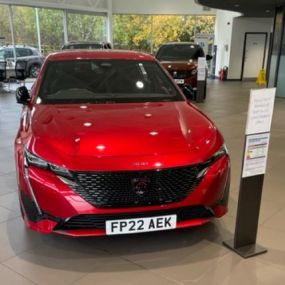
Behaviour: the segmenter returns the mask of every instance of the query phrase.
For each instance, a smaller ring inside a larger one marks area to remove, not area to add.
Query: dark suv
[[[33,77],[33,78],[37,77],[38,74],[44,59],[44,58],[39,51],[35,48],[28,46],[16,46],[16,58],[17,60],[26,61],[26,72],[28,76],[29,77]],[[0,47],[0,61],[6,61],[7,65],[7,77],[14,77],[15,73],[15,62],[14,58],[13,47],[11,46]]]
[[[197,75],[198,57],[205,57],[205,54],[202,48],[198,45],[193,43],[187,42],[173,42],[171,43],[163,44],[159,49],[156,55],[156,57],[170,74],[174,79],[174,80],[184,92],[187,97],[187,93],[196,92],[197,88]],[[205,60],[209,60],[213,57],[207,55]]]

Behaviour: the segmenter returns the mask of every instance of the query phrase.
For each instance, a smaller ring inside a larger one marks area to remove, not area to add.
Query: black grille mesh
[[[172,70],[170,71],[169,71],[172,77],[176,79],[185,79],[189,77],[191,77],[192,73],[192,71],[190,70],[180,70],[174,71],[176,70]]]
[[[169,210],[162,210],[154,212],[132,213],[127,213],[108,215],[104,215],[100,214],[96,215],[80,215],[73,217],[67,221],[58,224],[55,230],[61,230],[84,229],[92,228],[95,229],[105,229],[105,225],[106,221],[111,220],[126,219],[130,219],[150,217],[177,214],[177,222],[179,222],[193,219],[204,218],[209,218],[213,217],[213,213],[208,209],[203,206],[192,206],[190,207],[173,209]]]
[[[180,201],[187,197],[195,187],[199,183],[201,179],[196,177],[203,167],[200,164],[194,166],[182,167],[169,169],[165,169],[158,171],[154,170],[137,172],[138,171],[114,172],[74,172],[73,175],[77,185],[71,186],[76,193],[93,205],[99,208],[109,208],[132,207],[166,204]],[[144,187],[135,188],[136,181],[146,181]]]

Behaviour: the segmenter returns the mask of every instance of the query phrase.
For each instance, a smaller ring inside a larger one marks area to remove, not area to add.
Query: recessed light
[[[264,12],[269,13],[271,12],[271,10],[267,10]]]
[[[240,7],[240,4],[236,4],[234,5],[236,8]]]

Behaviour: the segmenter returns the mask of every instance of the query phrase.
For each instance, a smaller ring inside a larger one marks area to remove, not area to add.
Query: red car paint
[[[24,106],[19,129],[15,142],[16,167],[22,212],[26,226],[41,233],[49,233],[54,232],[74,236],[97,236],[106,234],[104,229],[95,229],[86,228],[63,230],[57,227],[60,221],[65,221],[72,217],[80,215],[111,215],[153,212],[159,213],[164,210],[172,210],[199,205],[211,210],[214,216],[219,217],[227,213],[227,199],[223,199],[229,183],[230,163],[227,154],[223,155],[211,164],[202,180],[188,196],[181,201],[167,204],[135,207],[111,208],[98,208],[88,202],[76,193],[55,174],[49,170],[30,165],[25,173],[24,158],[24,149],[42,158],[50,163],[63,167],[71,171],[103,171],[107,172],[156,170],[173,168],[197,164],[208,160],[220,149],[224,142],[221,135],[212,122],[195,107],[186,100],[174,102],[129,103],[103,104],[36,104],[36,99],[47,64],[52,61],[84,60],[99,59],[125,59],[137,61],[156,61],[153,57],[142,53],[115,51],[74,51],[57,53],[48,56],[44,64],[32,90],[30,103]],[[40,216],[34,221],[29,220],[22,198],[23,193],[33,205],[37,204],[44,215]],[[177,228],[182,228],[201,225],[209,221],[209,217],[201,217],[193,219],[184,220],[177,223]]]

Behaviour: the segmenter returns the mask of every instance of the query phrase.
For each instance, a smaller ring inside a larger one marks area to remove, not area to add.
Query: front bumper
[[[214,217],[219,217],[223,215],[227,212],[227,200],[229,188],[230,172],[230,163],[227,156],[223,156],[210,166],[206,174],[202,180],[186,198],[179,202],[162,205],[125,208],[97,208],[90,204],[77,194],[64,183],[54,174],[49,171],[30,166],[26,178],[21,167],[18,168],[18,181],[20,192],[20,201],[26,226],[31,229],[46,234],[53,232],[73,236],[98,236],[105,235],[105,220],[127,218],[157,216],[168,214],[177,214],[177,228],[183,228],[201,225],[207,222]]]

